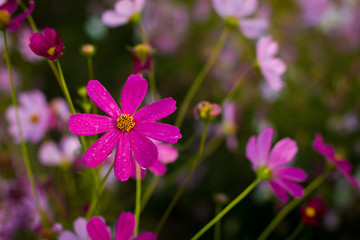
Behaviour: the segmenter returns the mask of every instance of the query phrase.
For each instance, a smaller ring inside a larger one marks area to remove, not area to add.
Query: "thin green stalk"
[[[112,171],[114,166],[114,162],[113,162],[106,174],[102,180],[99,185],[100,193],[101,194],[105,187],[109,176]]]
[[[136,221],[134,234],[135,238],[138,234],[139,227],[140,223],[140,219],[141,201],[141,169],[138,163],[136,163],[136,195],[135,214],[135,223]]]
[[[250,68],[246,70],[245,73],[241,74],[241,75],[237,80],[234,86],[231,91],[227,94],[221,104],[222,104],[226,101],[234,99],[234,98],[242,85],[248,72],[250,71]]]
[[[140,20],[139,20],[137,24],[136,24],[138,28],[142,42],[145,44],[149,44],[149,39],[143,26]]]
[[[325,171],[305,188],[304,194],[303,198],[299,199],[295,198],[286,205],[277,215],[267,227],[259,237],[258,240],[265,240],[285,217],[285,216],[297,206],[312,192],[318,187],[321,185],[321,184],[325,179],[328,172],[326,171]]]
[[[214,240],[221,240],[221,220],[220,220],[215,224],[214,231]],[[215,216],[216,216],[221,212],[223,204],[219,202],[216,205]]]
[[[303,222],[300,221],[300,222],[296,228],[291,235],[287,238],[285,239],[288,240],[295,240],[298,236],[304,227],[305,226]]]
[[[152,194],[155,189],[160,178],[161,177],[157,176],[154,175],[152,180],[146,190],[144,194],[143,195],[141,203],[141,208],[140,212],[142,212],[147,204]]]
[[[161,230],[163,226],[170,214],[183,192],[192,177],[193,173],[194,173],[198,163],[202,157],[205,144],[206,140],[207,133],[208,123],[204,123],[203,132],[198,152],[191,169],[187,177],[181,186],[176,193],[165,212],[159,222],[155,230],[155,233],[158,234]]]
[[[223,47],[231,31],[230,27],[225,27],[218,40],[206,64],[196,77],[185,97],[183,102],[180,108],[176,119],[175,124],[177,127],[181,127],[182,124],[186,113],[193,98],[203,82],[205,78],[215,63],[221,50]]]
[[[63,174],[65,185],[66,190],[68,195],[67,202],[68,200],[68,206],[70,210],[70,213],[75,213],[75,215],[77,215],[76,210],[77,212],[79,208],[78,203],[78,199],[76,195],[76,183],[71,170],[70,165],[68,165],[62,167]]]
[[[92,57],[87,57],[88,68],[89,80],[94,80],[94,71]]]
[[[210,228],[215,224],[226,214],[244,198],[256,187],[261,180],[258,178],[253,182],[236,198],[230,203],[213,219],[206,225],[197,233],[196,233],[194,237],[191,238],[191,240],[195,240],[199,238]]]
[[[30,14],[27,18],[30,25],[34,32],[38,32],[37,26],[36,25],[31,15]],[[20,5],[23,10],[23,11],[27,11],[28,9],[21,0],[19,0],[18,3]]]
[[[5,55],[5,59],[9,74],[10,85],[11,93],[11,98],[15,109],[16,121],[18,126],[20,138],[20,143],[26,169],[29,181],[34,195],[36,206],[41,217],[42,223],[45,228],[47,225],[46,218],[43,211],[42,211],[35,182],[29,158],[28,150],[24,139],[22,128],[19,115],[18,105],[16,93],[14,85],[12,67],[9,52],[7,40],[6,30],[3,30],[4,45]]]

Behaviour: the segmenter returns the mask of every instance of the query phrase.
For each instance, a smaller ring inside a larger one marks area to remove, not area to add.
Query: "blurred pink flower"
[[[156,240],[157,236],[150,232],[145,232],[134,238],[132,237],[134,233],[135,227],[135,216],[130,212],[125,212],[120,215],[117,223],[116,228],[115,240]],[[88,221],[87,226],[87,230],[89,235],[92,240],[112,240],[111,235],[109,230],[102,219],[98,217],[93,217]]]
[[[328,0],[297,0],[297,1],[300,6],[302,10],[303,19],[307,25],[312,26],[316,25],[321,22],[321,21],[330,7],[330,1]]]
[[[81,146],[79,141],[77,137],[73,136],[66,136],[61,139],[59,147],[54,141],[47,141],[42,144],[40,148],[38,153],[40,162],[45,165],[49,166],[72,165],[78,157],[81,150]]]
[[[52,100],[51,100],[49,104],[50,111],[51,115],[51,117],[49,125],[50,128],[54,128],[59,130],[63,130],[66,126],[67,129],[67,123],[70,117],[71,113],[67,102],[62,98],[56,98]]]
[[[4,28],[10,31],[15,31],[20,27],[23,22],[32,12],[34,8],[34,1],[30,1],[29,4],[29,8],[24,12],[16,16],[12,16],[17,9],[18,7],[18,1],[16,0],[7,0],[1,5],[0,6],[0,30],[4,29]]]
[[[265,36],[267,37],[262,37],[258,40],[256,48],[257,61],[259,65],[260,69],[264,76],[266,80],[273,89],[278,91],[282,88],[284,84],[280,76],[283,75],[286,69],[286,65],[281,59],[274,57],[278,51],[278,44],[269,36]]]
[[[235,101],[226,101],[223,106],[223,113],[222,126],[223,132],[226,137],[226,141],[227,147],[230,151],[235,151],[238,147],[238,141],[236,136],[237,128],[238,130],[238,125],[236,121],[236,106],[234,102]]]
[[[271,127],[267,127],[260,133],[258,137],[252,136],[249,140],[246,147],[246,156],[251,161],[253,169],[257,174],[259,178],[268,182],[273,191],[282,202],[287,202],[289,198],[286,192],[295,197],[296,198],[302,198],[305,190],[298,184],[293,182],[302,182],[307,178],[307,174],[302,169],[293,167],[289,167],[283,166],[292,160],[296,154],[298,150],[296,142],[289,138],[285,138],[276,143],[270,153],[270,149],[274,131]]]
[[[11,92],[10,85],[10,81],[8,69],[4,67],[0,67],[0,91],[8,95],[10,95],[10,90]],[[14,85],[15,89],[17,89],[19,85],[19,75],[17,70],[13,68],[12,69]]]
[[[299,208],[302,215],[301,220],[301,221],[307,225],[316,227],[320,227],[321,223],[321,221],[326,213],[327,211],[327,207],[324,203],[323,199],[320,197],[311,197],[313,198],[309,198],[305,206],[300,206]]]
[[[102,15],[102,23],[110,27],[117,27],[125,24],[132,20],[132,18],[137,18],[136,14],[140,14],[140,13],[144,7],[146,0],[120,0],[115,3],[114,10],[109,10],[105,11]]]
[[[248,38],[253,39],[258,38],[261,34],[268,26],[268,22],[266,19],[257,17],[258,18],[248,18],[249,16],[254,14],[258,7],[258,0],[212,0],[213,6],[215,10],[218,14],[232,25],[237,25],[242,33]]]
[[[25,141],[29,141],[35,143],[39,142],[44,136],[49,124],[50,116],[49,108],[48,107],[45,96],[41,91],[37,90],[32,90],[34,91],[19,93],[19,114],[22,130],[23,136]],[[15,110],[14,106],[10,106],[6,111],[6,117],[10,125],[8,130],[17,143],[20,143],[20,138],[19,131],[16,119]]]
[[[41,61],[43,58],[37,55],[33,52],[29,46],[30,42],[29,38],[32,32],[31,31],[28,27],[23,27],[25,28],[21,28],[18,34],[19,40],[19,50],[22,55],[27,61],[35,63]]]
[[[318,152],[325,157],[328,161],[330,163],[336,167],[347,179],[353,186],[354,188],[359,189],[360,189],[360,185],[356,178],[351,175],[351,172],[353,168],[353,165],[345,159],[341,158],[342,157],[337,156],[334,148],[331,144],[325,144],[323,141],[322,135],[319,133],[317,133],[315,139],[312,144],[312,147]]]
[[[148,105],[136,112],[146,94],[148,85],[146,80],[140,74],[136,75],[130,75],[126,82],[122,92],[122,112],[108,91],[96,80],[89,81],[86,88],[88,96],[97,106],[111,117],[91,114],[76,114],[71,116],[68,124],[71,132],[77,135],[84,136],[92,135],[107,132],[88,149],[84,155],[85,161],[89,167],[94,168],[104,161],[117,144],[117,150],[114,162],[114,168],[115,176],[122,181],[128,180],[131,174],[133,166],[133,153],[137,163],[143,168],[148,168],[153,166],[158,157],[158,151],[156,146],[149,138],[165,142],[176,143],[181,137],[179,128],[168,124],[154,122],[169,115],[174,112],[176,108],[174,99],[170,97]]]
[[[73,226],[75,233],[75,235],[73,232],[66,230],[61,233],[58,239],[61,240],[86,240],[90,239],[90,237],[87,231],[86,225],[87,227],[87,221],[86,219],[82,217],[79,217],[74,221]]]

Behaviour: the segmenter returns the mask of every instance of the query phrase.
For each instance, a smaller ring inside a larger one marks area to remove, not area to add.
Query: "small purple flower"
[[[29,8],[24,12],[17,16],[12,16],[18,7],[18,1],[16,0],[6,0],[4,4],[0,5],[0,30],[5,28],[6,29],[10,31],[16,31],[20,27],[22,23],[32,12],[34,8],[34,1],[30,1],[29,4]]]
[[[211,121],[217,116],[221,113],[221,107],[217,104],[212,104],[206,101],[200,101],[202,102],[198,103],[194,109],[194,112],[193,112],[195,119],[199,119],[206,122]]]
[[[73,136],[67,136],[62,138],[59,146],[53,141],[47,141],[42,144],[39,150],[39,159],[42,164],[49,166],[53,166],[70,165],[74,163],[78,157],[81,150],[81,146],[79,141],[77,137]]]
[[[120,215],[117,223],[116,230],[115,240],[156,240],[157,236],[150,232],[145,232],[134,238],[132,238],[135,228],[135,216],[130,212],[125,212]],[[89,235],[92,240],[111,240],[111,236],[109,230],[102,219],[98,217],[92,217],[87,224],[87,230]]]
[[[75,233],[75,234],[72,232],[67,230],[63,231],[62,232],[59,237],[59,240],[86,240],[90,239],[90,237],[87,231],[86,225],[87,227],[87,221],[85,218],[79,217],[74,221],[73,226]]]
[[[35,54],[46,58],[53,61],[58,59],[62,53],[64,49],[64,46],[61,40],[61,36],[60,34],[56,34],[55,30],[50,28],[46,28],[43,30],[43,34],[38,33],[34,33],[30,35],[30,43],[29,45],[32,50]]]
[[[115,3],[114,10],[108,10],[103,13],[102,18],[102,22],[103,24],[108,26],[109,27],[117,27],[125,24],[132,20],[134,21],[138,21],[140,12],[141,12],[144,7],[146,0],[120,0]]]
[[[247,38],[254,39],[258,38],[261,34],[268,26],[268,21],[262,18],[254,18],[250,19],[246,17],[253,15],[258,7],[258,0],[212,0],[213,6],[216,12],[223,18],[227,21],[227,23],[233,26],[238,26],[241,31]]]
[[[170,143],[175,143],[181,138],[180,129],[168,124],[154,122],[169,115],[175,111],[176,107],[176,101],[170,97],[148,105],[136,112],[146,94],[148,85],[146,80],[140,74],[136,75],[130,75],[126,82],[122,92],[122,111],[118,106],[109,93],[99,81],[95,80],[89,81],[86,88],[89,98],[101,109],[111,117],[91,114],[76,114],[71,116],[68,124],[71,132],[77,135],[86,136],[107,132],[89,148],[84,155],[85,161],[89,167],[94,168],[104,161],[117,144],[117,149],[114,162],[114,172],[116,177],[122,181],[128,180],[131,174],[133,166],[133,154],[136,161],[142,168],[147,168],[152,167],[158,158],[158,150],[155,144],[148,138]]]
[[[246,147],[246,156],[251,161],[253,169],[257,174],[259,178],[268,182],[273,191],[281,201],[286,202],[289,200],[287,192],[296,198],[303,198],[304,190],[301,186],[293,182],[302,182],[307,178],[307,174],[302,169],[283,166],[292,160],[296,154],[298,150],[296,142],[288,138],[285,138],[276,143],[270,153],[270,150],[274,129],[267,127],[260,133],[258,137],[252,136],[249,140]]]
[[[50,114],[47,102],[45,96],[41,91],[37,90],[33,90],[33,91],[21,93],[19,95],[19,107],[18,107],[23,136],[25,141],[29,141],[33,143],[37,143],[44,137],[45,133],[48,128],[50,118]],[[6,111],[6,117],[10,125],[8,130],[17,143],[20,143],[20,138],[18,126],[16,119],[15,108],[11,105]]]
[[[19,30],[19,40],[18,46],[19,44],[19,50],[23,57],[28,61],[34,63],[36,63],[42,60],[43,58],[37,55],[33,52],[29,46],[30,41],[29,38],[30,34],[31,36],[31,31],[28,27],[24,27]]]
[[[327,211],[327,207],[324,203],[322,198],[318,197],[311,197],[307,202],[305,207],[301,206],[299,208],[302,215],[301,220],[303,222],[307,225],[317,227],[319,227],[321,223],[320,222],[323,218],[325,215]]]
[[[359,189],[360,189],[360,185],[356,178],[351,175],[351,172],[353,168],[352,164],[345,159],[341,158],[342,157],[337,156],[334,148],[331,144],[325,144],[323,141],[322,135],[319,133],[317,133],[315,139],[312,144],[312,147],[318,152],[325,157],[328,161],[330,163],[336,167],[347,179],[353,186],[354,188]]]
[[[265,79],[274,90],[278,91],[282,88],[284,84],[280,76],[283,75],[286,69],[286,65],[281,59],[274,57],[278,51],[278,44],[272,40],[271,36],[265,36],[267,37],[262,37],[258,40],[256,48],[257,61],[259,65],[261,71],[264,75]]]

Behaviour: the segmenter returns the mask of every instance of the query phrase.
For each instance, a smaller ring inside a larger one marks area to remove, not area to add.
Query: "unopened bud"
[[[208,122],[214,120],[214,118],[220,114],[221,112],[221,107],[217,104],[212,104],[206,101],[203,101],[196,105],[196,106],[194,110],[194,115],[195,119],[199,119],[205,122]]]
[[[94,45],[90,44],[86,44],[82,46],[81,49],[81,54],[87,57],[92,57],[96,52],[96,47],[95,49]]]

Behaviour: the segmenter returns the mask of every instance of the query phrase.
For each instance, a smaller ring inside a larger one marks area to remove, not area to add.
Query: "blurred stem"
[[[12,67],[8,47],[6,30],[3,30],[4,47],[5,53],[5,59],[9,74],[11,94],[12,103],[14,107],[15,111],[17,125],[19,130],[20,140],[21,149],[28,177],[34,196],[35,201],[37,209],[41,217],[42,223],[45,228],[47,225],[46,218],[44,212],[42,211],[35,182],[31,165],[29,157],[28,150],[24,138],[20,119],[17,98],[16,93],[14,85]]]
[[[287,238],[285,239],[288,240],[295,240],[298,236],[304,227],[305,226],[303,222],[300,221],[300,222],[292,234]]]
[[[180,153],[186,150],[191,146],[192,146],[195,140],[199,137],[200,137],[200,135],[196,130],[189,139],[188,137],[188,140],[178,148],[179,153]]]
[[[149,39],[143,26],[140,20],[139,20],[137,24],[136,23],[139,32],[140,34],[141,39],[144,44],[149,44]]]
[[[277,215],[267,227],[259,237],[258,240],[265,240],[285,217],[292,210],[297,206],[311,193],[318,187],[321,185],[326,178],[328,171],[324,171],[324,172],[305,188],[303,198],[297,199],[299,198],[295,198],[286,205]]]
[[[256,187],[261,180],[261,179],[258,178],[253,182],[236,198],[230,203],[213,219],[197,233],[196,233],[194,237],[191,238],[191,240],[195,240],[202,236],[206,231],[219,221],[220,221],[222,217],[226,214],[244,198]]]
[[[89,80],[94,80],[94,73],[93,64],[92,57],[87,57],[88,68]]]
[[[140,221],[141,200],[141,169],[138,163],[136,162],[136,195],[135,214],[135,223],[136,221],[134,234],[135,238],[138,234],[139,227]]]
[[[231,100],[233,100],[240,89],[245,79],[246,75],[250,72],[251,68],[249,66],[248,69],[246,69],[244,73],[243,72],[237,80],[235,84],[232,88],[232,89],[225,97],[221,104],[221,105],[225,102]]]
[[[143,195],[141,203],[141,208],[140,212],[142,212],[147,204],[152,194],[155,189],[160,178],[159,176],[154,175],[152,180],[146,190],[144,194]]]
[[[114,162],[113,162],[106,174],[102,180],[99,185],[100,187],[99,186],[100,191],[100,195],[102,193],[106,185],[108,178],[110,174],[113,169],[114,165]]]
[[[186,113],[193,98],[203,82],[205,78],[215,63],[221,50],[223,47],[231,31],[230,27],[225,27],[218,40],[206,64],[196,77],[185,97],[183,102],[180,108],[174,125],[180,128],[183,122]]]
[[[68,196],[67,201],[68,199],[68,206],[70,211],[68,212],[72,213],[76,213],[74,214],[76,217],[78,213],[77,212],[79,208],[78,203],[78,199],[76,195],[76,182],[73,176],[70,165],[66,165],[68,166],[62,166],[63,174],[66,188]]]
[[[155,233],[158,234],[161,230],[163,226],[173,209],[179,199],[186,187],[192,177],[193,174],[199,162],[202,157],[206,140],[207,134],[208,122],[204,123],[204,124],[202,136],[198,152],[192,166],[190,171],[187,177],[181,186],[176,193],[169,205],[158,224],[155,230]]]
[[[221,240],[221,220],[220,220],[215,224],[214,231],[214,240]],[[223,204],[219,202],[216,205],[215,216],[216,216],[220,213],[223,206]]]

